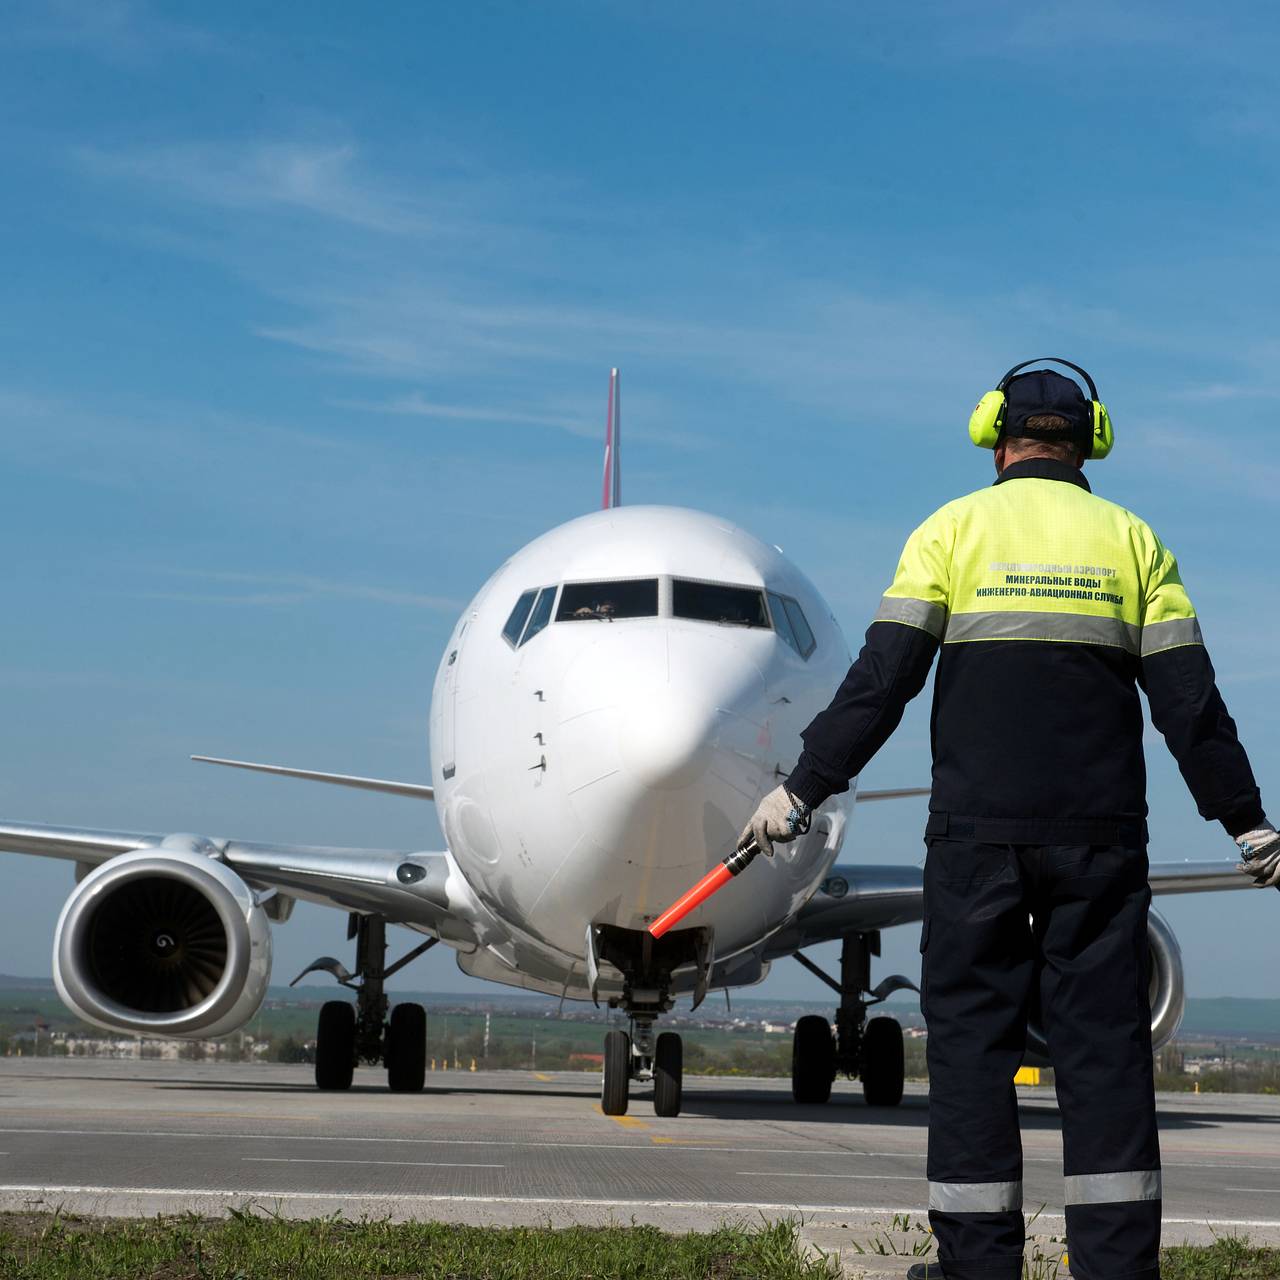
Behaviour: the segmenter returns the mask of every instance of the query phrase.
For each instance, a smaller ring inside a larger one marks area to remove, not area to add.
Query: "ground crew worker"
[[[1158,1277],[1161,1195],[1148,994],[1146,784],[1138,684],[1204,818],[1220,821],[1241,848],[1241,869],[1261,884],[1280,883],[1280,837],[1265,819],[1253,773],[1225,706],[1175,559],[1141,518],[1092,494],[1081,465],[1111,451],[1110,418],[1085,370],[1055,359],[1081,375],[1090,393],[1055,371],[1018,365],[979,404],[969,424],[973,442],[995,450],[996,485],[944,505],[912,534],[861,651],[830,704],[803,732],[804,751],[787,780],[763,801],[746,830],[766,850],[806,829],[811,809],[847,787],[896,727],[941,647],[932,715],[933,770],[924,882],[921,1002],[928,1026],[930,1215],[939,1261],[911,1267],[911,1280],[1014,1280],[1023,1273],[1022,1156],[1013,1077],[1024,1055],[1029,1011],[1037,1002],[1045,1025],[1063,1125],[1066,1221],[1072,1273],[1081,1280]]]

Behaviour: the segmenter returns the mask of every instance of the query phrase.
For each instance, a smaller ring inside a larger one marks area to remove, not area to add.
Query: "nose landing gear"
[[[598,986],[601,963],[611,964],[622,976],[622,993],[609,998],[609,1008],[623,1008],[630,1019],[630,1033],[614,1028],[605,1037],[601,1107],[605,1115],[620,1116],[627,1112],[631,1082],[653,1083],[655,1115],[673,1118],[681,1113],[683,1085],[683,1047],[681,1037],[672,1031],[655,1035],[655,1019],[672,1008],[675,998],[671,995],[675,971],[686,968],[693,971],[693,1008],[704,998],[712,966],[712,940],[708,928],[677,930],[656,939],[646,931],[593,923],[587,930],[587,954],[593,997]]]
[[[606,1116],[621,1116],[627,1113],[631,1080],[653,1083],[655,1114],[660,1117],[678,1117],[682,1106],[683,1044],[679,1033],[665,1032],[654,1036],[654,1014],[632,1012],[631,1034],[619,1029],[610,1030],[605,1037],[601,1109]]]
[[[321,957],[296,977],[291,986],[313,971],[330,972],[340,984],[357,992],[355,1006],[346,1001],[327,1001],[321,1008],[316,1041],[315,1080],[318,1088],[327,1091],[350,1089],[355,1066],[362,1062],[387,1067],[388,1087],[395,1092],[421,1092],[425,1081],[426,1051],[426,1012],[420,1004],[399,1003],[389,1013],[384,981],[437,943],[435,938],[428,939],[387,968],[386,963],[386,920],[381,916],[353,914],[349,918],[348,937],[356,940],[356,971],[352,973],[333,957]]]
[[[798,1020],[794,1033],[792,1063],[792,1091],[796,1103],[819,1104],[828,1101],[836,1074],[861,1078],[865,1101],[872,1106],[897,1106],[904,1091],[904,1052],[901,1026],[895,1019],[882,1016],[867,1019],[867,1008],[884,1000],[895,990],[919,988],[899,974],[889,978],[873,989],[870,985],[870,957],[880,955],[880,934],[876,932],[847,934],[842,941],[840,976],[838,983],[799,951],[794,958],[840,995],[834,1037],[828,1019],[810,1014]]]

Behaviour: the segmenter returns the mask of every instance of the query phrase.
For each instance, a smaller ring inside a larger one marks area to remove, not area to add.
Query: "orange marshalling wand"
[[[752,836],[746,845],[736,850],[705,876],[651,923],[648,930],[653,937],[659,938],[729,881],[741,873],[762,850]]]

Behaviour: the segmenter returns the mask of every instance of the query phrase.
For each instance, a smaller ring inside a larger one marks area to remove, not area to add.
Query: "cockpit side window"
[[[580,583],[566,583],[561,592],[560,604],[556,612],[556,622],[586,620],[610,621],[629,618],[654,617],[658,616],[658,580],[654,578]]]
[[[768,592],[768,599],[775,630],[779,636],[785,643],[799,654],[800,647],[787,616],[783,598],[772,592]]]
[[[798,651],[802,657],[807,659],[816,647],[816,640],[799,604],[794,598],[784,597],[783,603],[796,639]]]
[[[520,644],[524,644],[545,628],[550,619],[556,592],[556,587],[544,587],[538,594],[537,601],[526,626]]]
[[[502,631],[503,638],[514,647],[518,645],[521,634],[538,594],[537,590],[533,589],[522,593],[516,603]]]
[[[769,591],[768,598],[775,628],[780,638],[806,660],[816,648],[816,640],[799,604],[794,598],[781,596]]]
[[[757,588],[677,579],[672,580],[672,612],[675,617],[738,626],[768,628],[769,622],[764,603],[764,593]]]

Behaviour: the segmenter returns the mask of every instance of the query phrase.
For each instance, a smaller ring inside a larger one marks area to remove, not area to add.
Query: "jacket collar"
[[[1009,464],[994,483],[998,485],[1010,480],[1022,478],[1038,478],[1072,483],[1092,493],[1088,480],[1081,470],[1068,463],[1046,458],[1031,458]]]

